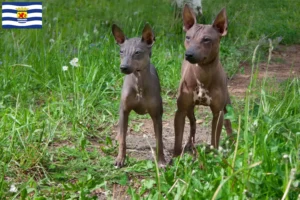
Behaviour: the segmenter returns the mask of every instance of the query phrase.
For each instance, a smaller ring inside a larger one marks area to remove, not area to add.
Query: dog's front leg
[[[195,141],[196,125],[196,119],[194,113],[194,105],[190,107],[187,113],[187,116],[190,122],[190,133],[189,137],[188,142],[185,149],[187,150],[191,150],[193,148]]]
[[[119,145],[119,150],[118,155],[115,161],[115,166],[120,167],[124,166],[125,159],[126,155],[126,137],[128,125],[128,117],[130,112],[126,111],[123,110],[121,106],[120,110],[119,117],[119,133],[117,137],[118,137]]]
[[[211,141],[211,145],[215,146],[214,147],[214,148],[218,148],[219,142],[220,137],[222,129],[224,119],[224,115],[223,111],[218,111],[220,112],[215,111],[217,112],[213,112],[212,128]]]
[[[185,118],[187,114],[186,110],[180,108],[179,103],[177,100],[177,106],[178,108],[175,114],[174,122],[175,136],[174,150],[173,157],[179,156],[181,154],[182,150],[182,144],[183,134],[185,123]]]
[[[173,157],[179,156],[181,154],[182,150],[182,142],[184,129],[185,123],[185,119],[190,108],[191,109],[193,106],[193,98],[192,93],[183,93],[185,94],[180,94],[177,100],[177,110],[175,114],[174,122],[175,140]],[[192,131],[191,134],[193,135]]]
[[[153,123],[155,133],[156,141],[156,153],[159,167],[165,167],[166,163],[164,156],[163,148],[162,131],[162,117],[161,115],[157,115],[155,116],[151,116]]]

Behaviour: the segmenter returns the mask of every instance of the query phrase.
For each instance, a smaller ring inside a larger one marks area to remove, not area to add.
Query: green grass
[[[10,30],[0,28],[0,199],[84,199],[95,198],[100,194],[110,199],[116,193],[115,186],[130,186],[122,193],[129,194],[134,199],[138,199],[142,196],[146,199],[209,199],[213,196],[217,199],[280,199],[287,191],[289,199],[296,199],[299,193],[300,145],[299,109],[300,95],[300,79],[288,80],[275,90],[266,83],[257,93],[253,93],[256,81],[254,73],[251,87],[245,101],[237,101],[228,116],[233,122],[234,131],[239,139],[235,146],[222,141],[223,151],[207,153],[204,147],[199,146],[195,158],[188,153],[174,161],[174,165],[158,172],[155,163],[148,161],[137,161],[133,158],[127,158],[125,168],[115,169],[113,164],[117,146],[111,137],[111,127],[117,123],[120,92],[123,76],[119,71],[119,61],[118,48],[110,32],[112,23],[116,23],[123,28],[128,37],[138,36],[145,22],[149,22],[153,26],[156,36],[152,60],[160,74],[165,106],[164,118],[173,118],[176,101],[174,97],[180,78],[180,68],[184,50],[182,42],[184,37],[180,23],[173,26],[173,9],[169,1],[151,0],[115,1],[104,0],[92,2],[83,0],[71,1],[43,1],[43,30]],[[255,47],[263,37],[274,39],[282,36],[284,44],[299,43],[300,16],[297,9],[300,5],[297,1],[282,0],[265,3],[266,1],[217,0],[203,2],[204,16],[200,19],[206,23],[210,23],[221,8],[226,6],[229,19],[229,34],[222,40],[221,53],[222,62],[230,77],[238,71],[238,66],[241,61],[251,61]],[[268,47],[260,47],[256,53],[261,59],[268,51]],[[76,56],[79,60],[80,67],[73,67],[68,63]],[[17,192],[9,192],[13,184],[17,188]],[[296,174],[291,178],[291,169],[296,169]],[[255,72],[257,59],[253,63],[253,72]],[[69,67],[67,71],[62,70],[63,65]],[[132,115],[133,119],[140,116]]]

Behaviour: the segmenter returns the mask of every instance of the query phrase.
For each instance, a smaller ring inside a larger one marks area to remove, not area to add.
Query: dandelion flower
[[[56,41],[54,39],[50,39],[49,41],[50,43],[54,43]]]
[[[79,58],[73,58],[70,62],[70,64],[74,67],[78,67],[79,66],[78,59]]]
[[[63,71],[67,71],[68,70],[68,66],[63,66],[62,69]]]

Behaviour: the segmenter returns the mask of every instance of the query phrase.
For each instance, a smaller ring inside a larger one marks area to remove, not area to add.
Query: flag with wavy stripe
[[[2,28],[42,28],[42,2],[3,2],[2,5]]]

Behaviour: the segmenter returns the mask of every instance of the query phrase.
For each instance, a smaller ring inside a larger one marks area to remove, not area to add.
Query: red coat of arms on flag
[[[20,7],[15,9],[17,9],[17,21],[20,23],[26,23],[28,14],[27,11],[28,9],[25,7]]]

